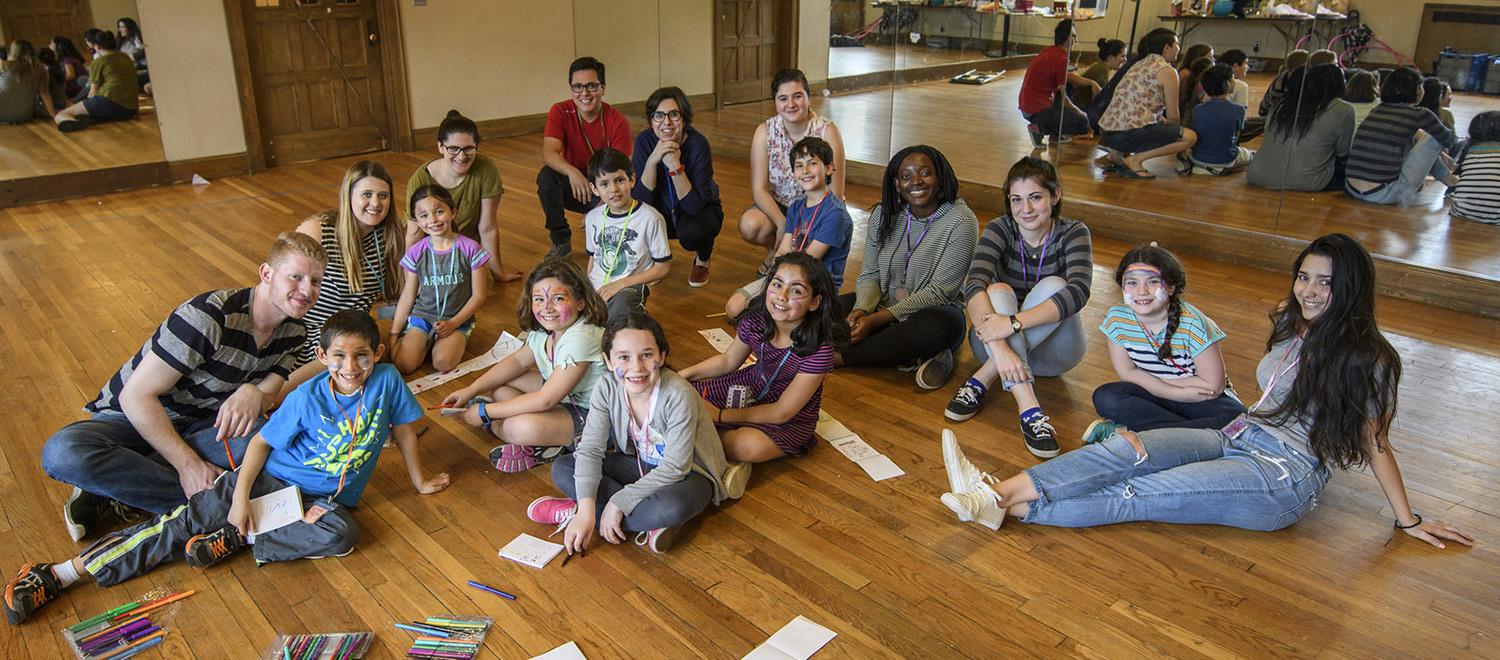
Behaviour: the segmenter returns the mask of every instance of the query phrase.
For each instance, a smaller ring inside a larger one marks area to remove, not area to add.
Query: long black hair
[[[923,154],[932,160],[936,169],[937,183],[934,193],[939,206],[958,199],[958,180],[949,162],[943,154],[935,148],[927,145],[913,145],[898,151],[889,162],[883,176],[882,195],[879,207],[882,211],[877,236],[882,243],[890,237],[894,229],[899,211],[905,203],[900,195],[896,184],[903,161],[909,156],[915,153]]]
[[[1272,106],[1267,125],[1269,132],[1293,136],[1297,139],[1305,138],[1315,120],[1333,101],[1342,97],[1345,90],[1344,77],[1337,65],[1327,64],[1313,67],[1302,67],[1294,70],[1288,74],[1286,94]]]
[[[1265,349],[1300,336],[1299,367],[1288,396],[1274,409],[1257,415],[1273,424],[1306,423],[1311,451],[1322,463],[1347,468],[1368,464],[1372,448],[1364,442],[1366,431],[1372,432],[1375,451],[1386,452],[1390,446],[1386,437],[1396,411],[1402,367],[1399,354],[1380,332],[1375,316],[1375,273],[1372,258],[1359,242],[1343,233],[1321,236],[1306,247],[1293,264],[1293,281],[1297,280],[1305,259],[1311,254],[1330,258],[1333,272],[1324,312],[1310,321],[1306,320],[1293,290],[1270,316],[1274,325]]]
[[[838,293],[831,277],[821,262],[803,252],[790,252],[774,259],[766,280],[766,286],[748,303],[744,314],[759,318],[764,328],[763,340],[770,341],[778,331],[765,302],[771,281],[783,267],[799,268],[811,286],[810,296],[821,297],[819,308],[808,312],[797,329],[792,332],[793,350],[799,356],[812,355],[822,344],[829,344],[841,351],[847,347],[850,331],[844,314],[839,312]]]
[[[1491,110],[1479,113],[1473,117],[1468,129],[1469,138],[1466,142],[1457,159],[1461,165],[1463,159],[1476,144],[1500,142],[1500,111]]]
[[[1171,359],[1172,336],[1179,327],[1182,309],[1181,298],[1187,287],[1188,283],[1185,270],[1178,259],[1169,251],[1153,243],[1137,245],[1123,256],[1115,272],[1115,282],[1123,288],[1123,279],[1130,265],[1140,262],[1159,270],[1163,281],[1173,289],[1168,299],[1168,322],[1165,329],[1165,338],[1158,350],[1158,356],[1164,360]]]

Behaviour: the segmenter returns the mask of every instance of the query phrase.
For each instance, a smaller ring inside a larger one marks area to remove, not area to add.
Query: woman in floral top
[[[1180,48],[1176,35],[1170,29],[1158,28],[1143,37],[1137,50],[1138,58],[1119,79],[1111,101],[1098,122],[1103,132],[1101,145],[1108,149],[1109,170],[1131,179],[1154,179],[1155,175],[1145,169],[1144,162],[1153,158],[1178,155],[1187,151],[1196,142],[1196,134],[1190,129],[1181,126],[1178,99],[1178,75],[1172,64]]]

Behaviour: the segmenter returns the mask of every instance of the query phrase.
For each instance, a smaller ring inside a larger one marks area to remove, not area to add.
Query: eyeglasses
[[[460,154],[467,156],[474,156],[478,150],[478,146],[468,146],[462,147],[454,145],[443,145],[443,149],[449,156],[456,156]]]
[[[682,121],[683,115],[679,110],[671,110],[666,112],[658,111],[650,113],[650,119],[654,122],[661,123],[670,120],[674,122]]]
[[[574,83],[569,86],[574,93],[582,92],[586,90],[590,92],[597,92],[603,87],[602,83],[596,82],[592,82],[588,83]]]

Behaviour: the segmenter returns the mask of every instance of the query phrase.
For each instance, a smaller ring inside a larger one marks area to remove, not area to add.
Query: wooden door
[[[376,0],[244,0],[245,36],[260,134],[267,164],[279,165],[386,149],[390,147],[388,116]]]
[[[91,13],[87,0],[2,0],[0,4],[0,25],[5,36],[3,40],[6,44],[17,39],[29,40],[38,49],[46,46],[53,36],[66,36],[81,48],[83,44],[83,33],[92,27]],[[114,20],[108,19],[112,28]]]
[[[718,98],[725,104],[759,101],[770,97],[769,85],[778,70],[791,65],[791,55],[795,32],[793,24],[795,13],[791,0],[716,0],[716,83]]]

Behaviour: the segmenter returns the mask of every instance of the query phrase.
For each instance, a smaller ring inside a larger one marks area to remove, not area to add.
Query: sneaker
[[[1034,149],[1037,148],[1042,148],[1044,145],[1044,136],[1041,129],[1038,125],[1032,123],[1027,125],[1027,130]]]
[[[738,499],[742,497],[747,487],[752,465],[748,463],[731,461],[723,475],[722,479],[726,495],[729,499]]]
[[[700,263],[695,257],[690,273],[688,281],[689,287],[698,288],[705,286],[709,280],[709,263]]]
[[[189,539],[185,546],[185,561],[189,566],[200,569],[205,569],[217,563],[246,545],[245,539],[235,526],[227,524],[223,527],[210,533],[196,535]]]
[[[966,458],[953,432],[949,429],[943,429],[941,439],[944,462],[951,492],[965,492],[980,485],[987,483],[994,483],[994,478],[988,473],[981,471]]]
[[[537,453],[533,447],[506,443],[493,448],[489,454],[490,463],[500,472],[511,473],[525,472],[539,464]]]
[[[1021,427],[1026,447],[1033,455],[1042,458],[1051,458],[1057,456],[1059,452],[1059,446],[1056,440],[1055,430],[1050,423],[1050,418],[1044,414],[1038,414],[1029,420],[1021,422]]]
[[[954,368],[954,355],[952,349],[946,349],[936,355],[922,362],[915,373],[916,384],[923,389],[934,390],[943,386],[952,375]]]
[[[18,575],[7,584],[4,594],[4,603],[7,619],[11,625],[18,625],[46,603],[59,597],[62,591],[62,586],[52,572],[50,563],[34,563],[23,566]]]
[[[1105,418],[1099,418],[1091,422],[1082,435],[1082,442],[1085,444],[1091,444],[1104,441],[1124,426]]]
[[[533,447],[533,454],[536,459],[538,464],[545,464],[553,462],[558,458],[567,453],[568,448],[563,446],[547,446],[545,447]],[[575,446],[578,439],[575,435]]]
[[[543,258],[550,258],[554,257],[567,258],[571,253],[571,241],[560,243],[554,243]]]
[[[78,542],[89,535],[91,528],[97,525],[110,508],[108,500],[75,487],[63,506],[65,525],[72,540]]]
[[[648,547],[653,552],[658,554],[665,553],[673,547],[679,539],[683,526],[677,526],[654,529],[647,532],[637,533],[635,540],[637,545]]]
[[[530,503],[526,512],[528,519],[538,523],[556,526],[555,534],[565,528],[577,512],[578,506],[576,500],[560,497],[540,497]]]
[[[971,383],[965,382],[958,390],[947,406],[944,414],[946,418],[955,421],[965,421],[976,415],[982,404],[985,393]]]
[[[992,530],[998,530],[1003,522],[1006,510],[999,505],[999,496],[986,484],[980,484],[968,491],[944,493],[939,499],[964,522],[976,522]]]

